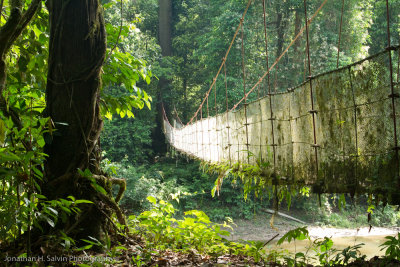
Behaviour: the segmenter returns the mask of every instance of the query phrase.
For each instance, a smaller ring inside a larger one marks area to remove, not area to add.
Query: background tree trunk
[[[162,52],[162,56],[171,56],[172,54],[172,1],[170,0],[159,0],[159,43],[161,47]]]
[[[172,0],[159,0],[159,26],[158,37],[162,55],[164,57],[168,56],[172,56]],[[163,102],[166,104],[165,98],[168,94],[169,88],[171,87],[171,83],[166,77],[160,76],[158,86],[159,92],[157,96],[157,109],[158,113],[157,120],[157,126],[154,131],[152,139],[153,139],[153,150],[157,153],[164,154],[167,150],[165,141],[165,137],[163,133]],[[165,107],[167,114],[169,114],[167,105]]]
[[[100,161],[99,138],[103,123],[99,113],[100,72],[104,61],[106,48],[106,36],[102,8],[98,0],[71,0],[67,1],[49,0],[48,5],[50,16],[50,32],[48,81],[46,91],[47,104],[45,114],[51,118],[56,130],[50,134],[50,139],[45,148],[48,158],[45,164],[45,176],[47,180],[44,186],[44,194],[50,199],[72,195],[78,198],[89,199],[96,203],[96,192],[90,185],[89,180],[81,177],[77,171],[88,169],[94,174],[101,174],[99,166]],[[99,208],[95,205],[90,205],[81,218],[67,223],[67,228],[75,225],[74,229],[79,229],[77,236],[99,236],[101,226],[105,219]]]

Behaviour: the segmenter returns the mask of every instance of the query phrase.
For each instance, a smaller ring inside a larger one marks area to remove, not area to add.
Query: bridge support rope
[[[308,66],[308,70],[309,76],[308,78],[310,87],[311,107],[310,113],[311,113],[312,117],[313,133],[314,143],[313,145],[315,157],[315,179],[318,180],[318,175],[319,171],[318,164],[318,148],[316,130],[316,119],[315,117],[317,113],[314,106],[313,82],[312,76],[311,65],[309,46],[309,30],[308,25],[307,8],[307,4],[306,0],[304,0],[305,26],[306,24],[306,46],[307,52]]]
[[[304,0],[305,24],[281,55],[269,66],[265,0],[263,6],[266,70],[252,88],[248,88],[248,81],[253,78],[251,71],[246,77],[244,16],[248,9],[248,5],[233,39],[217,73],[194,116],[186,126],[176,130],[168,121],[166,114],[164,126],[167,138],[175,149],[214,164],[230,165],[241,172],[246,169],[253,170],[250,165],[264,165],[258,175],[264,178],[263,182],[274,186],[273,193],[277,197],[279,185],[286,185],[293,183],[315,185],[318,193],[331,192],[346,192],[353,195],[357,192],[394,192],[390,188],[394,175],[400,187],[400,168],[396,105],[399,97],[396,93],[393,73],[392,50],[400,51],[399,47],[391,47],[390,40],[389,5],[386,0],[388,46],[387,50],[350,65],[323,74],[313,75],[310,53],[309,26],[312,20],[325,4],[326,0],[309,19],[307,13],[307,0]],[[307,78],[302,85],[279,92],[272,92],[270,81],[270,72],[305,30],[307,42],[305,49]],[[233,83],[227,77],[227,57],[238,32],[241,31],[242,72],[243,80],[243,98],[229,109],[228,92],[228,83]],[[217,93],[217,79],[223,67],[224,75],[226,113],[218,116]],[[250,102],[248,97],[256,87],[260,96],[260,86],[266,81],[264,92],[266,97]],[[339,32],[336,66],[339,66],[341,32],[344,8],[343,0]],[[211,117],[212,99],[212,90],[214,90],[214,101],[215,117]],[[390,96],[386,94],[389,81],[390,76]],[[400,74],[398,62],[397,87]],[[272,158],[269,150],[272,146]]]
[[[391,46],[390,24],[389,5],[389,4],[388,0],[386,0],[386,9],[387,27],[387,31],[388,47],[387,47],[389,55],[389,64],[390,84],[391,92],[390,97],[392,101],[393,118],[394,128],[394,143],[395,157],[397,168],[397,175],[398,179],[397,181],[399,189],[400,189],[400,173],[399,152],[400,148],[398,145],[397,127],[396,116],[396,99],[400,98],[399,94],[396,94],[394,88],[393,72],[392,57],[392,52],[393,48]]]

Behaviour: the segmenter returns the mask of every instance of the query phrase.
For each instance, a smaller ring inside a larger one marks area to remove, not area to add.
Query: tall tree
[[[44,194],[48,199],[65,198],[70,195],[92,201],[94,205],[88,205],[78,218],[71,217],[62,227],[69,227],[74,232],[76,237],[91,236],[98,238],[107,216],[98,206],[100,201],[116,208],[115,202],[103,192],[98,192],[93,188],[93,183],[99,184],[107,190],[106,177],[102,175],[99,165],[100,161],[99,138],[103,124],[100,114],[99,100],[101,75],[101,70],[105,59],[106,45],[106,35],[102,9],[99,0],[76,0],[64,1],[52,0],[47,2],[50,15],[50,29],[49,62],[48,80],[46,92],[47,104],[45,114],[50,117],[56,128],[54,132],[50,131],[51,141],[44,148],[49,157],[45,163],[45,176],[47,180],[44,186]],[[95,180],[86,179],[81,173],[88,169]]]
[[[170,0],[159,0],[159,41],[162,51],[162,56],[171,56],[172,54],[172,1]]]
[[[172,0],[159,0],[159,29],[158,31],[159,43],[161,47],[161,53],[163,57],[167,57],[172,56]],[[162,153],[166,151],[165,141],[162,129],[163,117],[163,100],[164,92],[168,91],[168,88],[172,85],[168,78],[164,76],[160,76],[159,85],[159,92],[157,96],[157,107],[158,111],[157,122],[157,126],[154,131],[153,136],[153,149],[157,152]]]

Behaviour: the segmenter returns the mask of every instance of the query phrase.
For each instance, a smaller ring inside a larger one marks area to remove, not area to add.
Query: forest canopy
[[[163,251],[170,249],[176,258],[192,249],[204,259],[213,261],[229,252],[239,263],[244,256],[252,265],[273,260],[260,254],[266,244],[228,242],[229,215],[248,217],[259,208],[273,207],[277,213],[279,203],[291,204],[292,198],[309,194],[309,187],[296,188],[287,186],[278,193],[277,184],[257,192],[257,182],[237,179],[230,171],[210,168],[210,175],[198,170],[209,167],[180,157],[168,144],[163,132],[163,121],[165,116],[178,125],[216,115],[237,107],[237,103],[275,61],[276,65],[246,101],[250,102],[274,92],[281,92],[308,80],[311,75],[310,60],[313,74],[334,70],[385,50],[389,44],[398,46],[400,39],[400,0],[368,0],[328,1],[297,41],[291,42],[305,26],[304,8],[312,15],[324,1],[319,0],[257,1],[145,0],[0,0],[0,250],[3,255],[27,256],[40,254],[69,253],[76,255],[94,248],[116,257],[115,264],[125,256],[132,265],[164,263]],[[359,199],[367,204],[370,216],[383,198],[361,195]],[[323,199],[324,204],[345,206],[346,200],[355,197],[342,195]],[[398,91],[400,55],[393,53],[394,81]],[[309,238],[307,230],[300,228],[281,239]],[[226,192],[221,191],[222,178],[230,176],[234,183],[226,186]],[[212,217],[224,223],[214,224],[202,210],[209,207]],[[398,245],[389,256],[390,260],[399,259]],[[244,11],[248,12],[240,30],[235,33]],[[219,68],[225,79],[213,79]],[[328,257],[322,257],[321,263],[329,263]],[[221,193],[218,201],[210,196]],[[265,198],[271,198],[272,203],[261,201]],[[231,45],[229,57],[224,56]],[[345,262],[339,257],[336,263]],[[236,33],[238,38],[230,43]]]

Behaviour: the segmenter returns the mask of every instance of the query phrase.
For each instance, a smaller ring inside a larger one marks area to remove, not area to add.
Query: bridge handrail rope
[[[252,1],[253,0],[249,0],[247,4],[246,8],[240,20],[238,27],[237,27],[234,35],[228,48],[222,63],[221,64],[213,81],[202,102],[192,118],[189,121],[186,125],[190,125],[194,118],[202,108],[212,89],[222,69],[226,62],[226,60],[235,41],[245,17]]]
[[[359,65],[366,61],[369,61],[382,55],[386,53],[387,53],[387,49],[384,50],[377,53],[364,58],[360,60],[342,67],[340,67],[336,69],[325,71],[312,76],[311,78],[314,79],[334,73],[342,71],[345,69],[351,68],[357,65]],[[287,88],[285,91],[275,92],[266,95],[271,95],[273,96],[278,95],[287,94],[291,93],[297,89],[300,88],[305,85],[309,81],[305,81],[303,82],[298,84],[292,87]],[[398,50],[400,54],[400,50],[397,49],[400,48],[400,45],[396,45],[391,47],[392,50]],[[258,100],[255,100],[247,103],[251,103]]]
[[[386,184],[396,181],[400,187],[400,173],[397,107],[400,72],[400,45],[392,46],[390,42],[390,27],[389,4],[386,0],[388,46],[385,50],[353,63],[339,68],[341,37],[345,2],[342,1],[337,47],[336,69],[322,73],[313,76],[310,55],[309,26],[327,2],[323,2],[309,19],[307,15],[307,0],[304,0],[304,9],[305,25],[295,33],[295,37],[270,67],[269,67],[265,4],[262,0],[263,9],[266,69],[249,91],[247,87],[253,76],[250,67],[247,72],[246,60],[250,62],[252,58],[245,58],[245,43],[244,17],[252,1],[249,0],[248,4],[222,63],[211,85],[196,112],[189,122],[180,129],[174,129],[169,121],[163,106],[164,129],[167,139],[176,150],[210,163],[243,167],[243,172],[248,164],[256,166],[261,162],[266,169],[260,175],[273,185],[300,183],[316,186],[312,190],[318,193],[343,191],[353,195],[360,192],[386,192],[391,197],[400,199],[400,193]],[[307,78],[303,83],[280,92],[273,92],[270,82],[270,73],[302,34],[306,34],[305,59],[305,74]],[[230,109],[228,96],[227,57],[240,30],[241,45],[237,39],[242,58],[243,98]],[[225,96],[226,112],[217,106],[217,78],[222,71],[224,76]],[[248,97],[258,87],[258,100],[249,101]],[[397,51],[399,52],[397,67],[397,80],[395,70]],[[260,91],[261,86],[265,86],[263,97]],[[272,166],[272,154],[274,159]]]
[[[297,40],[303,33],[304,31],[317,15],[323,7],[326,4],[327,0],[324,0],[324,1],[320,6],[315,12],[311,18],[307,21],[306,25],[301,28],[299,32],[296,36],[286,48],[282,53],[275,61],[271,66],[261,77],[255,85],[246,93],[245,97],[244,97],[235,104],[231,110],[231,111],[235,110],[240,103],[251,94],[254,90],[265,78],[270,72],[279,62],[282,58],[287,52],[290,48]]]
[[[202,112],[203,105],[204,105],[211,91],[216,83],[218,77],[222,69],[226,65],[226,61],[229,54],[239,32],[242,26],[245,17],[251,4],[252,0],[249,0],[247,4],[246,8],[241,18],[238,26],[233,37],[221,64],[218,70],[216,75],[213,79],[213,81],[210,87],[198,108],[195,113],[189,121],[183,126],[185,127],[191,124],[196,116],[197,116],[199,112]],[[260,85],[260,84],[270,72],[279,62],[291,47],[303,33],[306,28],[313,20],[316,17],[328,0],[324,0],[324,2],[320,6],[315,12],[311,18],[307,20],[307,25],[303,26],[295,37],[282,53],[269,68],[261,77],[255,85],[245,94],[243,98],[238,101],[233,107],[231,111],[235,110],[239,104],[253,92],[256,87]]]
[[[333,73],[340,72],[346,69],[350,69],[355,66],[360,65],[366,61],[370,61],[383,55],[384,54],[388,53],[388,49],[384,50],[372,55],[350,64],[342,67],[317,74],[311,77],[312,79],[316,79]],[[267,94],[266,97],[273,96],[289,94],[295,91],[310,81],[305,81],[295,86],[288,88],[284,91],[278,92],[272,92]],[[388,97],[382,98],[372,101],[367,101],[356,105],[358,106],[362,106],[376,103],[381,101],[390,100],[392,99],[389,95]],[[320,113],[323,112],[337,111],[350,109],[354,107],[345,107],[343,108],[330,109],[323,111],[319,111]],[[170,126],[173,127],[166,115],[166,112],[163,105],[162,106],[163,116]],[[391,46],[390,50],[396,50],[400,52],[400,45]],[[310,114],[306,113],[301,116],[293,117],[292,120],[303,117]],[[225,92],[226,96],[226,106],[228,107],[227,88],[227,83]],[[400,74],[397,78],[396,84],[399,84]],[[254,100],[246,103],[250,104],[259,100]],[[289,119],[281,120],[281,121],[285,121]],[[227,107],[227,112],[230,109]],[[274,120],[280,120],[279,118]],[[390,83],[388,86],[390,87]],[[263,99],[264,97],[260,98]]]

